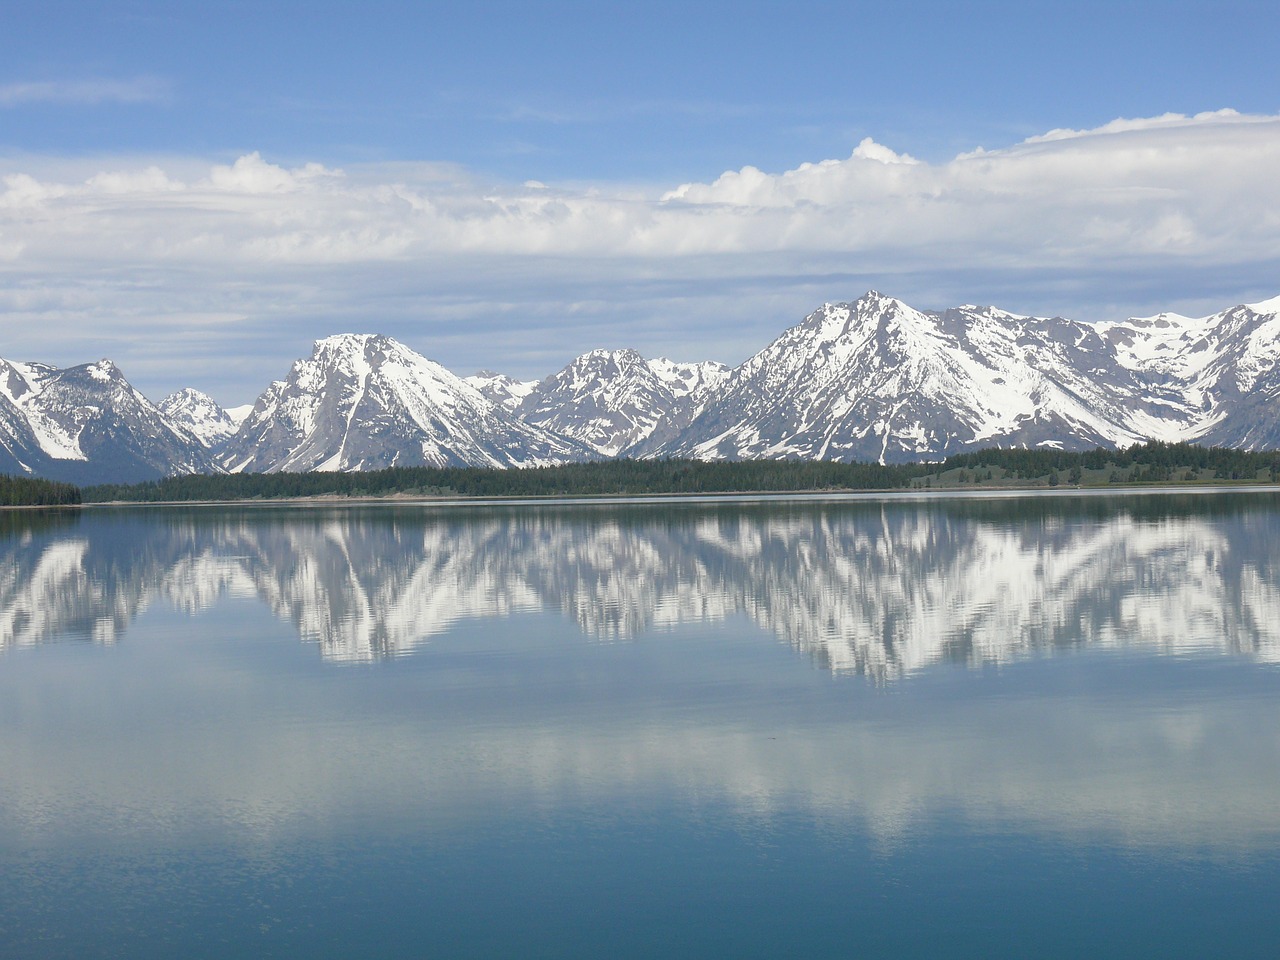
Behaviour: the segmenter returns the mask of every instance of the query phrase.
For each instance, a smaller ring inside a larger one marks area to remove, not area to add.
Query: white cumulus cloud
[[[41,343],[82,344],[86,356],[111,355],[127,370],[131,350],[180,386],[200,378],[171,372],[196,357],[216,358],[252,345],[253,360],[279,373],[311,338],[348,328],[386,331],[463,372],[480,365],[541,374],[589,347],[631,345],[657,353],[738,361],[821,301],[854,297],[871,285],[926,308],[978,301],[1030,312],[1063,312],[1087,319],[1115,309],[1214,308],[1280,293],[1280,117],[1221,112],[1117,120],[1090,130],[1054,130],[1012,145],[974,149],[943,162],[924,162],[866,137],[844,158],[807,162],[777,173],[746,165],[700,182],[639,188],[609,184],[495,183],[440,164],[288,165],[252,152],[228,162],[146,157],[134,161],[0,160],[0,316],[7,317],[10,343],[2,355],[70,362]],[[266,380],[240,362],[233,369]]]

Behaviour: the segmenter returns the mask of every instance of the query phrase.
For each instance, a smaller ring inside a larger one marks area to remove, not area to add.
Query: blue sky
[[[151,397],[189,383],[230,404],[248,401],[318,337],[345,330],[386,332],[462,374],[487,365],[521,376],[544,375],[593,346],[633,346],[650,355],[738,362],[825,300],[851,299],[872,286],[926,309],[971,302],[1092,319],[1168,308],[1199,314],[1280,293],[1280,237],[1273,172],[1280,157],[1280,75],[1274,56],[1280,16],[1275,4],[747,3],[656,4],[4,3],[0,50],[0,356],[65,364],[108,355]]]

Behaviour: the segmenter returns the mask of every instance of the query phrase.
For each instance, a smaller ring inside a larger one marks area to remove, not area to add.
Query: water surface
[[[917,498],[435,506],[142,508],[4,514],[0,538],[0,954],[7,957],[456,956],[1271,956],[1279,929],[1272,904],[1280,870],[1280,690],[1280,500],[1274,492],[1119,497]]]

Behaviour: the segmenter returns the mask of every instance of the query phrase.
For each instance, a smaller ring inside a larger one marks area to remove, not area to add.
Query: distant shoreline
[[[150,503],[246,503],[449,502],[637,499],[838,495],[897,492],[903,494],[983,492],[1000,493],[1082,490],[1135,491],[1155,488],[1173,490],[1254,489],[1280,483],[1280,451],[1246,451],[1178,443],[1153,442],[1119,450],[1097,449],[1082,451],[993,448],[956,454],[939,463],[884,464],[814,460],[772,460],[610,459],[521,468],[457,466],[394,467],[358,472],[295,472],[181,475],[129,483],[105,483],[82,487],[36,478],[0,477],[0,504],[43,505]]]
[[[663,502],[725,502],[840,499],[907,500],[989,498],[993,495],[1012,497],[1092,496],[1110,495],[1209,494],[1236,492],[1280,493],[1280,484],[1267,481],[1230,481],[1208,482],[1185,481],[1124,484],[1057,485],[971,484],[925,488],[756,491],[660,492],[650,493],[519,496],[418,495],[399,493],[383,495],[325,495],[247,499],[142,501],[138,500],[97,501],[68,506],[74,509],[138,507],[298,506],[387,505],[480,505],[537,504],[564,505]],[[65,506],[19,506],[0,509],[55,510]]]

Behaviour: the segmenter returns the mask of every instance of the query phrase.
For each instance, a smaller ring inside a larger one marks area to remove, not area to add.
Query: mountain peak
[[[588,366],[597,365],[602,362],[620,364],[644,364],[644,359],[634,348],[595,348],[580,355],[571,362],[569,366]]]
[[[515,410],[520,417],[586,444],[605,456],[631,455],[639,445],[649,440],[660,424],[685,424],[699,408],[708,390],[724,376],[718,364],[677,364],[664,359],[649,361],[633,348],[592,350],[576,358],[559,371],[536,385]]]
[[[825,304],[784,335],[794,340],[810,340],[810,348],[823,349],[838,342],[857,342],[880,336],[882,332],[906,321],[913,327],[934,325],[928,319],[899,300],[871,291],[854,301]]]
[[[237,423],[211,396],[189,386],[176,391],[163,399],[157,406],[169,422],[193,435],[207,448],[216,446],[235,434]]]
[[[853,306],[865,309],[883,309],[895,307],[902,308],[907,308],[906,304],[902,301],[884,294],[872,288],[865,293],[854,302]]]
[[[225,470],[363,470],[410,464],[535,465],[606,456],[691,456],[709,459],[796,458],[893,461],[931,459],[992,444],[1065,449],[1125,445],[1147,439],[1184,440],[1250,449],[1280,446],[1280,328],[1280,296],[1194,319],[1170,312],[1103,324],[1031,317],[975,305],[923,312],[872,288],[853,301],[825,303],[733,371],[719,364],[647,360],[633,348],[593,348],[542,381],[519,381],[488,370],[464,380],[385,334],[339,333],[314,341],[314,351],[266,389],[243,421],[194,388],[178,390],[155,407],[133,388],[109,358],[60,370],[46,364],[0,361],[0,468],[65,478],[142,476],[215,469],[210,447]]]
[[[85,365],[85,372],[94,379],[103,382],[124,380],[123,374],[113,361],[107,358],[103,358],[98,361]]]
[[[156,406],[131,386],[115,363],[105,359],[62,369],[43,364],[4,364],[9,375],[0,386],[0,393],[14,405],[0,413],[22,417],[26,428],[9,432],[13,443],[0,442],[6,449],[0,455],[0,469],[8,469],[10,458],[26,473],[34,466],[38,475],[75,482],[129,482],[180,473],[211,472],[214,468],[203,446],[190,433],[170,422]]]
[[[538,380],[520,381],[508,375],[485,369],[469,377],[463,378],[466,383],[477,390],[490,401],[509,412],[515,410],[523,400],[538,384]]]
[[[1255,303],[1243,305],[1253,312],[1259,314],[1280,314],[1280,295],[1267,300]]]
[[[574,442],[515,419],[477,387],[387,336],[372,334],[340,334],[317,341],[312,357],[295,361],[287,378],[268,387],[221,456],[228,471],[353,471],[412,465],[509,467],[543,465],[588,458],[591,453]]]
[[[385,335],[369,333],[339,333],[314,341],[313,356],[317,357],[328,354],[363,354],[371,347],[400,346],[397,341]]]
[[[162,400],[158,405],[163,411],[167,406],[175,406],[180,403],[184,403],[217,406],[216,402],[207,394],[195,388],[187,387],[175,391]]]

